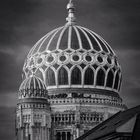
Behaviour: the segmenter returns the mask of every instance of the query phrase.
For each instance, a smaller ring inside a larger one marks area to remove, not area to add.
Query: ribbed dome
[[[17,121],[19,117],[23,118],[20,125],[19,132],[22,127],[26,132],[26,124],[24,128],[24,123],[28,124],[34,129],[41,130],[42,126],[44,127],[43,132],[36,133],[30,136],[34,139],[49,137],[45,134],[51,134],[45,130],[51,130],[52,139],[59,139],[60,137],[64,139],[70,139],[72,140],[78,137],[86,131],[91,129],[99,123],[121,110],[123,110],[127,107],[122,103],[122,100],[118,93],[120,89],[121,81],[121,69],[116,56],[106,41],[96,33],[86,28],[76,25],[75,8],[72,0],[70,0],[67,6],[68,12],[67,23],[63,26],[55,29],[43,36],[33,47],[28,54],[23,67],[23,81],[20,87],[19,92],[18,114]],[[30,115],[29,119],[23,116]]]
[[[34,71],[36,75],[42,79],[46,84],[47,88],[57,88],[62,86],[67,87],[71,87],[98,88],[103,88],[118,91],[120,87],[121,81],[121,77],[120,66],[118,63],[116,56],[110,47],[105,40],[95,33],[88,29],[74,24],[67,24],[64,26],[56,29],[50,32],[38,41],[29,53],[25,62],[23,69],[27,78],[31,73],[31,71]]]
[[[33,47],[30,51],[28,55],[24,65],[23,70],[25,74],[25,77],[29,77],[33,71],[36,76],[40,77],[43,80],[47,87],[47,89],[62,88],[74,88],[72,87],[81,88],[87,88],[104,89],[118,92],[120,88],[121,82],[121,72],[119,63],[118,63],[116,55],[106,41],[100,36],[94,32],[86,28],[76,25],[75,21],[74,12],[74,4],[69,3],[67,7],[69,14],[67,20],[68,22],[63,26],[55,29],[50,32],[41,38]]]
[[[26,98],[47,98],[47,92],[46,87],[43,81],[39,78],[33,75],[31,75],[31,76],[25,79],[21,84],[19,90],[19,99]]]
[[[31,50],[29,54],[28,53],[28,57],[41,53],[46,52],[56,52],[54,51],[60,52],[65,51],[69,53],[70,52],[79,51],[77,52],[82,52],[93,51],[94,53],[98,53],[103,52],[112,55],[114,55],[114,53],[110,47],[100,36],[88,29],[80,26],[66,24],[65,26],[61,27],[58,28],[50,32],[39,40]]]

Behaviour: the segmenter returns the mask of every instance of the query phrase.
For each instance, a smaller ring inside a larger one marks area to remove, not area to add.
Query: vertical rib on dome
[[[78,26],[77,27],[84,35],[86,39],[86,41],[89,43],[86,43],[86,47],[85,48],[86,50],[94,48],[92,46],[92,45],[91,41],[86,31],[84,30]],[[84,48],[84,47],[83,46],[83,48]],[[88,48],[87,49],[87,47],[88,47]]]
[[[59,39],[58,37],[57,47],[55,48],[63,50],[67,49],[68,45],[68,31],[67,27],[68,29],[67,25],[66,28],[65,26],[60,34]]]
[[[78,48],[79,50],[79,41],[77,40],[79,40],[76,32],[74,28],[72,26],[71,35],[71,47],[70,45],[71,49],[77,50]]]
[[[79,31],[78,30],[74,25],[73,27],[77,35],[78,40],[79,44],[79,48],[82,49],[82,43]]]

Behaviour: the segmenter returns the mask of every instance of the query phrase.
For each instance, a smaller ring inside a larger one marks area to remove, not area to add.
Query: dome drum
[[[55,89],[48,89],[48,96],[52,95],[56,96],[54,95],[62,94],[66,94],[65,97],[72,97],[72,93],[74,96],[75,92],[77,95],[83,94],[83,97],[91,96],[93,98],[100,98],[100,96],[105,97],[103,98],[108,97],[111,99],[116,98],[119,100],[122,100],[119,95],[119,94],[113,91],[104,90],[100,89],[96,89],[84,88],[80,89],[82,88],[60,88],[62,89],[57,88]]]
[[[70,88],[68,89],[64,88],[58,89],[52,89],[48,90],[48,97],[50,104],[56,105],[60,105],[77,104],[86,104],[98,106],[103,105],[109,106],[108,105],[113,107],[115,106],[119,108],[126,108],[122,102],[122,100],[119,95],[115,92],[106,90],[83,88],[84,89],[76,88]]]
[[[18,104],[16,105],[20,105],[18,106],[22,105],[22,108],[30,108],[30,107],[32,108],[37,107],[35,108],[39,107],[37,108],[41,107],[43,108],[43,107],[51,105],[50,104],[46,98],[24,98],[25,99],[21,98],[18,100]],[[29,104],[28,106],[26,105]],[[47,99],[48,99],[48,96],[47,98]]]

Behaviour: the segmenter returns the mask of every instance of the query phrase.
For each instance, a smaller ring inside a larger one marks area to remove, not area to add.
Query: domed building
[[[39,40],[33,47],[28,54],[23,67],[23,74],[24,72],[23,82],[21,85],[19,95],[19,100],[23,100],[21,104],[26,104],[26,95],[34,104],[38,104],[38,99],[41,104],[45,103],[45,108],[46,106],[49,113],[49,103],[51,110],[50,113],[51,119],[49,119],[51,126],[51,134],[47,133],[51,140],[73,140],[80,136],[89,130],[119,111],[126,109],[119,94],[122,78],[121,72],[121,68],[118,62],[116,55],[112,49],[106,41],[100,36],[94,32],[84,27],[80,26],[76,24],[75,12],[75,8],[72,2],[69,2],[67,6],[68,13],[67,22],[64,26],[55,29],[48,33]],[[45,97],[45,100],[37,96],[35,101],[33,98],[32,99],[30,90],[35,89],[39,85],[43,85],[39,89],[43,91],[47,89],[47,99]],[[36,80],[33,82],[34,87],[29,83],[33,80],[30,80],[33,74]],[[36,140],[46,140],[44,136],[43,139],[39,138]],[[35,82],[36,81],[41,81],[42,84]],[[39,108],[40,114],[43,109]],[[49,126],[47,122],[45,127]],[[16,115],[20,114],[21,110]],[[43,117],[40,121],[39,122],[43,121]],[[42,135],[42,131],[37,131],[40,132]]]

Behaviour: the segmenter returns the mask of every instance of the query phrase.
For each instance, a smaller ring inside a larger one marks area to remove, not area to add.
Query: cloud
[[[122,97],[125,104],[130,108],[135,106],[140,105],[140,88],[131,88],[127,87],[129,88],[125,89],[125,92],[122,92],[121,97]]]
[[[0,47],[0,53],[8,54],[9,55],[13,55],[14,54],[14,50],[13,50],[10,48],[5,48],[4,50],[3,46],[1,49]]]
[[[1,93],[0,98],[1,96],[0,101],[0,107],[15,107],[17,102],[18,89],[17,92],[3,93]]]
[[[128,106],[128,107],[132,107],[140,104],[140,99],[139,95],[140,89],[140,62],[139,64],[140,56],[140,51],[138,50],[132,49],[134,47],[131,47],[131,49],[125,49],[124,48],[120,50],[118,49],[116,50],[116,54],[118,54],[119,62],[121,63],[123,79],[122,82],[122,87],[120,95],[121,95],[124,101]]]
[[[28,46],[20,46],[17,50],[15,54],[15,61],[16,61],[18,65],[19,63],[21,67],[21,63],[23,66],[23,63],[29,51],[32,47]]]

